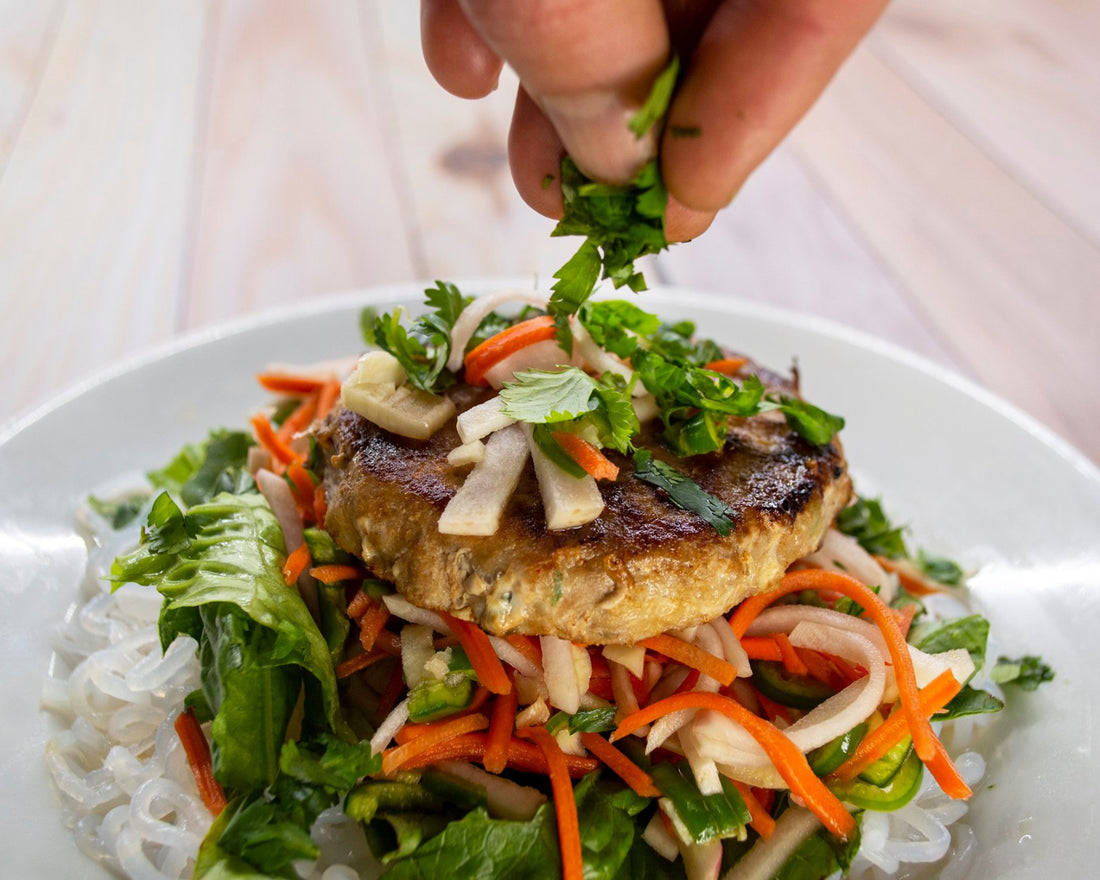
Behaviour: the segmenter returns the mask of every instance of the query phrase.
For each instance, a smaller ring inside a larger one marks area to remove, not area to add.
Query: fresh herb
[[[163,469],[150,472],[146,475],[154,486],[172,492],[187,506],[207,502],[221,492],[236,494],[255,491],[255,485],[247,467],[248,450],[255,443],[247,433],[218,428],[211,431],[206,440],[185,446]]]
[[[615,706],[609,706],[586,710],[581,710],[572,715],[565,712],[559,712],[550,718],[546,725],[547,729],[552,733],[567,727],[569,734],[585,732],[600,733],[614,730],[616,726],[615,718],[617,710]]]
[[[639,450],[634,453],[635,477],[662,489],[674,505],[697,515],[709,524],[724,538],[732,529],[735,513],[725,502],[704,490],[695,482],[669,465],[655,458],[646,450]]]
[[[859,827],[857,823],[856,833],[847,841],[843,841],[823,830],[811,835],[800,843],[797,848],[774,876],[773,880],[823,880],[849,867],[860,846]]]
[[[856,539],[863,548],[873,555],[879,555],[894,559],[908,556],[908,550],[904,541],[902,528],[893,526],[887,517],[878,499],[861,499],[841,510],[837,517],[837,526],[841,532]]]
[[[991,679],[998,684],[1012,684],[1026,691],[1034,691],[1043,683],[1051,681],[1055,678],[1054,670],[1039,657],[1034,655],[1027,655],[1014,659],[1001,655],[990,672]]]
[[[140,494],[112,500],[101,499],[93,495],[88,498],[88,506],[110,524],[111,528],[117,530],[125,527],[137,518],[148,503],[148,495]]]
[[[937,583],[953,586],[957,586],[961,584],[964,574],[960,566],[950,559],[929,555],[923,550],[919,550],[916,562],[922,573]]]
[[[622,300],[602,300],[585,302],[578,315],[578,319],[597,345],[625,359],[630,357],[639,345],[639,337],[649,338],[661,329],[661,322],[657,316],[643,310],[633,303]]]
[[[908,639],[914,646],[923,651],[934,654],[965,647],[973,661],[976,669],[981,669],[984,661],[989,630],[989,623],[982,615],[975,614],[941,623],[928,623],[915,628]]]
[[[960,691],[945,707],[943,711],[935,716],[934,720],[949,720],[970,715],[993,713],[1000,711],[1004,708],[1004,702],[995,696],[984,690],[965,685]]]
[[[600,445],[612,447],[624,453],[632,450],[632,439],[639,429],[638,420],[625,388],[619,377],[607,376],[597,380],[575,366],[553,371],[527,370],[515,374],[514,381],[505,384],[500,393],[503,413],[515,419],[536,425],[552,425],[555,430],[580,430],[589,426],[596,431]]]
[[[646,101],[642,107],[630,120],[629,127],[637,138],[642,138],[661,120],[670,104],[679,74],[679,58],[674,55],[666,66],[654,81]]]
[[[778,396],[778,401],[771,404],[774,409],[784,413],[788,423],[799,435],[815,445],[824,446],[844,427],[845,421],[842,417],[830,413],[802,399],[790,395],[782,394]]]
[[[401,309],[379,315],[368,309],[361,314],[360,325],[366,342],[386,351],[395,357],[406,372],[410,385],[424,391],[435,393],[452,385],[456,377],[445,368],[451,346],[451,329],[469,300],[463,296],[454,284],[437,280],[436,287],[425,289],[425,305],[432,310],[416,318],[406,327]]]

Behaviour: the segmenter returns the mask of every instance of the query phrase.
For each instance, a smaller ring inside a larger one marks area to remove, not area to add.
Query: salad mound
[[[603,645],[548,633],[488,632],[460,611],[414,603],[334,539],[318,425],[365,387],[360,369],[348,380],[327,367],[271,369],[259,378],[277,400],[252,418],[250,433],[219,429],[149,477],[160,495],[123,504],[95,503],[112,522],[143,518],[140,546],[116,558],[110,574],[119,596],[155,587],[163,598],[155,631],[167,657],[194,658],[200,685],[167,713],[211,822],[198,848],[194,816],[177,836],[188,855],[163,856],[160,863],[205,878],[307,876],[319,855],[318,830],[339,821],[368,843],[384,877],[484,876],[820,878],[850,869],[867,827],[878,840],[866,856],[882,864],[883,815],[927,815],[912,802],[930,796],[966,799],[982,773],[976,755],[952,761],[938,735],[945,721],[1002,708],[997,680],[1033,687],[1052,674],[1037,658],[986,663],[987,623],[946,597],[963,575],[954,563],[910,551],[876,500],[859,499],[840,510],[814,547],[758,593],[713,618]],[[494,431],[523,430],[522,456],[544,455],[548,482],[611,483],[604,460],[647,488],[677,516],[691,516],[720,543],[730,504],[685,474],[692,449],[703,456],[753,418],[778,419],[810,446],[828,447],[840,420],[737,369],[721,373],[712,347],[683,325],[665,339],[639,309],[605,310],[630,317],[629,342],[605,332],[598,346],[623,372],[567,366],[588,378],[587,393],[535,407],[513,395],[511,420]],[[397,433],[378,401],[401,414],[403,430],[440,431],[423,427],[469,367],[447,368],[463,313],[481,314],[461,348],[466,355],[539,315],[503,316],[438,284],[428,303],[453,302],[451,329],[428,338],[392,315],[367,317],[370,340],[389,327],[388,381],[365,391],[376,426]],[[660,375],[689,377],[663,399],[638,365],[665,343],[681,347]],[[679,452],[648,460],[630,448],[647,421]],[[449,463],[465,487],[489,458],[490,438],[480,459],[468,449]],[[520,358],[500,381],[502,397],[531,374],[559,375],[563,368],[535,370]],[[51,760],[63,790],[74,792],[73,761],[60,751]],[[946,829],[914,857],[935,862],[951,844]],[[536,412],[553,413],[550,444],[535,443]],[[133,832],[167,840],[172,820],[161,817]],[[572,340],[601,325],[582,310]],[[125,838],[104,816],[98,827],[113,840]],[[553,338],[533,339],[504,356],[513,357]]]

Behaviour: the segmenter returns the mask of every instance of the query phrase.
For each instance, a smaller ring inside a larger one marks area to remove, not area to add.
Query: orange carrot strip
[[[637,794],[642,797],[659,797],[661,793],[650,776],[618,749],[597,733],[582,732],[580,736],[584,746],[613,772]]]
[[[892,609],[897,620],[899,627],[902,633],[906,638],[918,608],[917,604],[908,604],[900,609]]]
[[[747,359],[739,357],[731,357],[729,358],[723,358],[712,361],[704,365],[704,369],[728,375],[731,375],[737,372],[747,363]]]
[[[897,576],[902,587],[912,595],[920,596],[938,593],[943,591],[929,581],[914,574],[907,566],[900,564],[886,556],[875,555],[876,561],[887,571],[893,573]]]
[[[750,660],[764,660],[776,662],[782,662],[782,654],[778,644],[771,636],[762,636],[758,637],[743,637],[740,641]]]
[[[287,585],[293,585],[297,583],[299,577],[312,562],[308,545],[303,543],[292,552],[287,558],[282,569],[284,580]]]
[[[518,651],[527,659],[535,665],[541,668],[542,662],[541,652],[538,641],[529,636],[516,634],[505,636],[505,640]]]
[[[667,634],[661,634],[640,641],[639,644],[693,669],[697,669],[723,685],[728,685],[736,678],[737,672],[733,665],[688,642]]]
[[[279,427],[277,434],[284,442],[288,442],[299,432],[305,429],[313,420],[316,414],[319,395],[318,390],[307,395],[282,423]]]
[[[807,669],[807,674],[816,680],[837,691],[841,690],[848,682],[844,681],[842,676],[825,655],[819,652],[803,648],[795,648],[797,655]]]
[[[472,733],[453,738],[410,760],[404,765],[404,769],[410,770],[450,760],[482,761],[488,736],[484,733]],[[525,772],[547,774],[549,770],[545,757],[537,747],[528,742],[513,738],[508,746],[508,767]],[[578,779],[598,768],[600,764],[593,758],[565,755],[571,778]]]
[[[341,390],[341,382],[335,378],[325,383],[320,390],[316,416],[317,419],[322,419],[330,413],[340,396]]]
[[[578,435],[573,433],[561,431],[552,431],[551,435],[567,455],[589,475],[598,480],[615,480],[619,473],[619,468],[611,462],[601,450]]]
[[[437,744],[466,733],[484,730],[490,722],[483,714],[474,714],[469,716],[437,722],[430,731],[426,731],[411,741],[383,752],[383,773],[388,775],[393,773],[409,760],[417,755],[427,751]]]
[[[532,344],[554,338],[556,331],[555,320],[552,316],[546,315],[523,321],[498,333],[481,343],[465,356],[465,380],[472,385],[482,385],[487,384],[484,377],[487,370],[510,355]]]
[[[380,651],[363,652],[343,662],[335,667],[335,674],[338,679],[343,679],[389,656],[386,652]]]
[[[313,506],[314,514],[317,522],[323,526],[327,512],[327,502],[323,484],[319,484],[314,487]]]
[[[340,564],[330,564],[310,568],[310,573],[313,577],[325,584],[329,585],[346,580],[360,580],[364,578],[364,573],[362,569],[356,566]]]
[[[743,636],[751,623],[764,608],[783,596],[806,590],[833,590],[847,596],[857,602],[882,633],[892,660],[903,710],[907,718],[918,756],[923,761],[931,758],[935,749],[934,742],[936,738],[929,722],[919,711],[918,689],[908,646],[889,607],[871,590],[858,581],[843,573],[816,569],[804,569],[787,573],[778,587],[771,591],[753,596],[741,603],[730,618],[730,625],[739,637]]]
[[[273,427],[269,418],[262,413],[257,413],[250,420],[257,439],[261,446],[269,452],[275,460],[285,465],[293,461],[299,460],[298,454],[279,438]]]
[[[969,799],[973,793],[955,766],[942,743],[937,738],[936,745],[936,751],[933,758],[925,764],[943,791],[950,797],[957,799]]]
[[[725,715],[739,724],[760,744],[788,786],[835,836],[847,840],[856,829],[855,821],[841,802],[811,770],[806,758],[794,743],[772,724],[758,717],[734,700],[717,694],[696,691],[672,696],[656,702],[626,717],[612,735],[613,740],[623,737],[669,713],[683,709],[710,709]]]
[[[499,774],[507,767],[508,746],[512,738],[516,713],[518,706],[518,694],[514,687],[507,693],[496,697],[491,719],[483,765],[488,772]]]
[[[277,393],[304,395],[316,390],[324,385],[324,380],[312,376],[298,375],[282,372],[265,372],[257,375],[258,383],[267,390]]]
[[[349,618],[356,619],[363,615],[370,607],[373,601],[366,592],[361,589],[359,589],[349,602],[347,608],[347,614]]]
[[[390,617],[390,613],[386,605],[382,602],[372,603],[359,620],[361,645],[366,652],[372,650],[377,639]]]
[[[583,880],[584,874],[583,857],[576,803],[564,755],[556,740],[543,726],[523,728],[519,735],[532,739],[544,755],[549,766],[549,774],[554,801],[562,860],[562,880]]]
[[[806,665],[798,655],[785,633],[775,633],[771,636],[779,648],[785,670],[790,674],[804,676],[808,675],[809,671]]]
[[[442,616],[460,642],[470,661],[478,680],[493,693],[500,695],[508,693],[512,688],[512,682],[506,673],[486,634],[474,624],[454,617],[442,611]]]
[[[736,780],[731,780],[740,794],[751,816],[749,825],[765,840],[770,838],[775,829],[776,822],[755,795],[749,786]]]
[[[852,755],[830,775],[841,781],[850,781],[904,739],[909,732],[904,714],[894,710],[885,722],[865,736]],[[926,717],[938,711],[961,690],[961,686],[948,669],[919,691],[919,709]]]
[[[220,815],[227,803],[224,791],[214,775],[210,750],[204,734],[193,710],[188,708],[177,717],[174,726],[185,752],[203,803],[214,816]]]
[[[307,469],[303,466],[300,460],[295,460],[288,465],[286,475],[293,485],[292,493],[298,508],[302,515],[304,520],[315,521],[316,517],[313,505],[315,484]]]

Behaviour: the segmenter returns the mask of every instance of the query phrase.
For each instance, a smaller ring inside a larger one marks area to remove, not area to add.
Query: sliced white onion
[[[699,843],[679,840],[678,844],[688,880],[718,880],[721,869],[723,853],[722,840],[717,839]]]
[[[452,631],[440,615],[433,611],[415,606],[398,594],[394,593],[383,596],[383,601],[392,615],[411,623],[421,624],[446,635],[451,635]]]
[[[649,754],[657,748],[664,746],[670,738],[686,725],[692,721],[698,711],[697,709],[682,709],[664,715],[653,723],[648,732],[646,740],[646,754]]]
[[[456,421],[456,427],[460,438],[465,445],[481,439],[495,431],[513,424],[516,420],[502,413],[504,400],[499,396],[495,396],[459,414]]]
[[[974,662],[966,649],[960,648],[936,654],[929,654],[909,645],[909,652],[912,659],[918,687],[924,687],[945,671],[950,670],[957,681],[963,683],[969,680],[975,670]]]
[[[750,850],[734,864],[722,880],[771,880],[802,842],[819,829],[821,823],[811,812],[803,808],[792,806],[781,815],[770,838],[758,840]]]
[[[656,852],[668,861],[674,861],[679,855],[679,849],[676,838],[669,830],[659,809],[653,816],[643,832],[642,839]]]
[[[546,457],[534,442],[529,425],[523,425],[538,482],[548,529],[557,530],[572,528],[589,523],[597,518],[604,509],[604,501],[595,480],[589,474],[579,479],[564,471]]]
[[[579,710],[581,691],[578,686],[577,672],[574,657],[574,645],[568,640],[552,636],[540,636],[545,679],[551,704],[561,710],[571,714]]]
[[[541,677],[542,670],[514,647],[505,639],[491,635],[489,638],[495,652],[501,660],[511,666],[518,672],[526,676],[537,679]]]
[[[545,699],[541,696],[516,715],[515,725],[518,730],[524,727],[546,724],[550,717],[550,711]]]
[[[645,423],[657,417],[659,413],[659,409],[655,397],[648,393],[633,397],[633,406],[636,416],[640,423]],[[639,382],[639,387],[643,387]]]
[[[710,625],[704,625],[696,628],[694,635],[689,641],[696,646],[717,658],[724,659],[724,652],[723,645],[718,635]],[[716,693],[722,686],[720,682],[705,674],[701,674],[694,690]]]
[[[626,667],[635,677],[640,679],[644,673],[645,648],[641,645],[626,646],[622,645],[606,645],[601,649],[604,656],[608,661],[612,661]]]
[[[639,710],[639,705],[630,680],[630,671],[624,666],[614,661],[609,661],[612,691],[617,708],[616,721],[621,722],[623,718]],[[645,736],[649,729],[648,724],[636,730],[636,735]]]
[[[698,788],[704,796],[722,793],[722,788],[721,778],[715,762],[702,750],[700,741],[694,733],[694,725],[687,725],[679,731],[679,741],[690,766]]]
[[[880,596],[889,604],[896,593],[896,577],[889,573],[860,545],[858,541],[834,528],[830,528],[825,534],[820,549],[804,558],[826,570],[837,571],[848,575],[870,587],[880,586]]]
[[[526,370],[552,370],[571,364],[570,356],[553,340],[543,340],[524,347],[495,364],[485,372],[485,379],[494,389],[500,389],[505,383],[513,381],[516,373]]]
[[[255,476],[257,486],[271,508],[282,529],[287,554],[291,553],[303,543],[303,521],[288,483],[281,477],[266,469],[260,469]]]
[[[370,740],[370,746],[373,754],[380,754],[390,743],[398,731],[406,722],[409,716],[408,699],[406,698],[396,705],[382,722]]]
[[[485,789],[487,796],[487,806],[491,815],[499,818],[522,821],[529,821],[541,805],[547,801],[547,797],[536,789],[521,785],[505,778],[485,771],[466,762],[451,761],[438,763],[437,767],[446,774]]]
[[[407,687],[411,689],[427,678],[426,665],[435,655],[433,628],[422,624],[405,624],[400,633],[402,671]]]
[[[583,362],[595,372],[600,375],[609,372],[617,375],[629,382],[633,372],[631,367],[614,354],[600,347],[593,339],[581,323],[577,321],[571,325],[574,343],[574,352],[579,355]],[[644,386],[638,381],[633,392],[636,397],[647,392]]]
[[[491,535],[496,532],[504,509],[518,482],[529,453],[528,438],[521,425],[513,425],[493,433],[486,445],[485,457],[472,471],[442,513],[438,525],[439,533],[462,535]]]
[[[720,617],[711,622],[711,626],[718,636],[721,643],[725,660],[735,667],[738,677],[743,678],[751,677],[752,671],[747,653],[724,618]]]
[[[466,347],[483,319],[500,305],[507,302],[521,302],[545,309],[548,299],[548,295],[532,291],[511,289],[491,292],[478,297],[463,309],[453,327],[451,333],[452,346],[446,367],[454,373],[462,367]]]

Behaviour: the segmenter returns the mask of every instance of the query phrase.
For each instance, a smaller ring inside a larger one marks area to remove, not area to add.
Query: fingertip
[[[509,161],[516,189],[527,204],[542,215],[552,219],[560,219],[563,213],[563,201],[560,175],[561,163],[565,153],[561,140],[550,121],[524,90],[520,88],[517,93],[508,142]]]
[[[423,56],[431,74],[442,87],[455,96],[468,99],[484,98],[497,88],[503,62],[470,23],[456,0],[421,0],[421,37]]]
[[[703,233],[709,228],[715,217],[715,212],[707,210],[696,210],[685,205],[671,196],[666,210],[665,231],[667,240],[671,243],[685,242],[695,238]]]

